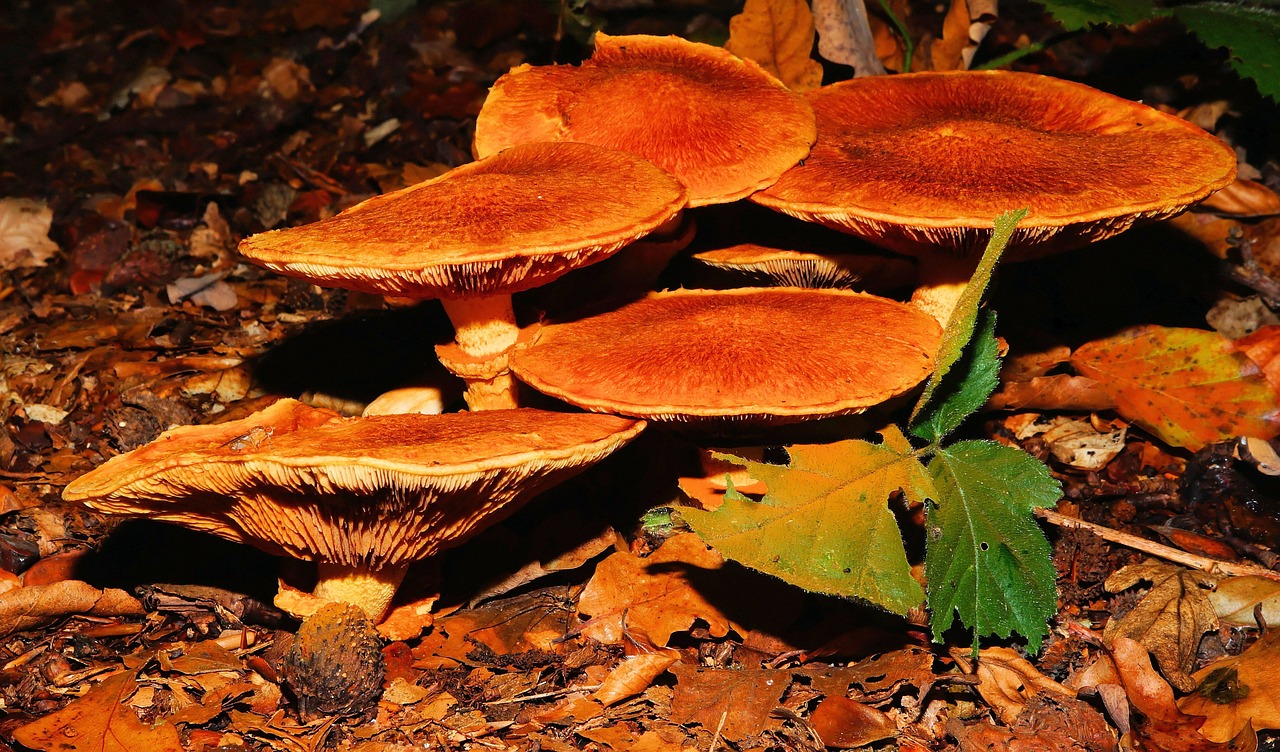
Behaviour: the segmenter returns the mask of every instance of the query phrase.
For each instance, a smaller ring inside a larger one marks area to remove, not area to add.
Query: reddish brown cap
[[[787,214],[851,232],[890,249],[919,256],[943,250],[980,253],[990,235],[995,216],[1027,206],[1031,212],[1015,231],[1008,258],[1026,257],[1077,246],[1122,232],[1135,222],[1171,216],[1230,183],[1236,170],[1236,154],[1219,140],[1184,120],[1080,84],[1033,74],[1003,71],[956,71],[858,78],[809,92],[820,135],[808,159],[752,200]]]
[[[667,221],[684,207],[686,196],[679,182],[646,160],[625,152],[580,143],[528,144],[457,168],[437,178],[364,201],[331,218],[300,227],[262,233],[245,239],[238,250],[252,261],[275,271],[329,285],[381,294],[420,298],[459,298],[511,293],[537,286],[571,270],[603,259]]]
[[[942,330],[932,318],[905,304],[851,291],[786,288],[730,290],[681,290],[659,293],[598,316],[543,327],[527,335],[528,343],[511,354],[511,367],[520,379],[545,393],[586,409],[668,421],[707,421],[742,420],[759,423],[779,423],[859,412],[912,389],[932,371]]]
[[[474,148],[476,156],[489,156],[516,144],[537,141],[576,141],[599,144],[642,155],[680,179],[688,187],[690,207],[734,201],[767,186],[806,155],[816,136],[812,113],[807,103],[751,60],[743,60],[722,49],[673,37],[598,35],[595,39],[595,54],[580,66],[518,66],[495,82],[478,118]]]
[[[63,497],[109,513],[147,516],[299,558],[369,569],[400,567],[456,544],[515,510],[523,501],[601,459],[639,434],[645,423],[612,416],[558,413],[527,409],[431,415],[390,415],[350,419],[291,400],[282,400],[249,418],[213,426],[190,426],[171,429],[151,444],[114,458],[68,485]]]

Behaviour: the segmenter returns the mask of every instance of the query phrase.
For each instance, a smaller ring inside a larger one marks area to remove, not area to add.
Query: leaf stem
[[[973,68],[975,70],[992,70],[1006,66],[1024,57],[1044,50],[1049,47],[1081,34],[1084,30],[1074,30],[1060,33],[1039,41],[1031,43],[1023,47],[997,57]]]
[[[915,44],[905,23],[892,9],[888,0],[879,0],[880,7],[887,16],[903,40],[904,46],[904,60],[901,73],[910,72],[911,68]]]

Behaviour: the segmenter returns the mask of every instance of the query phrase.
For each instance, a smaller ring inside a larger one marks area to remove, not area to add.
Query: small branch
[[[1103,539],[1197,570],[1223,576],[1256,576],[1280,582],[1280,573],[1254,564],[1221,561],[1193,554],[1133,535],[1046,509],[1040,508],[1033,511],[1037,517],[1060,527],[1085,530]]]

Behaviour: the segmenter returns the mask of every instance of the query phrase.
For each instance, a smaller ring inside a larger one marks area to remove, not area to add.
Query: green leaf
[[[778,466],[740,459],[752,477],[765,483],[769,490],[758,503],[736,492],[727,493],[724,504],[714,513],[688,507],[679,510],[690,526],[725,557],[810,591],[859,598],[899,614],[923,603],[924,591],[911,576],[899,528],[887,502],[891,494],[902,488],[910,498],[921,501],[933,492],[928,476],[902,432],[892,425],[884,431],[882,445],[854,439],[825,445],[798,445],[789,448],[790,465]]]
[[[1032,516],[1032,509],[1056,503],[1061,489],[1042,462],[1020,450],[985,441],[964,441],[938,451],[928,467],[937,494],[926,510],[926,573],[933,637],[939,641],[958,613],[961,623],[974,631],[975,642],[983,635],[1009,636],[1014,630],[1028,639],[1030,649],[1036,651],[1056,610],[1055,572],[1048,543]]]
[[[987,310],[982,313],[978,331],[960,361],[943,383],[941,400],[927,406],[911,428],[912,435],[936,444],[982,406],[998,386],[1000,361],[998,354],[998,343],[994,333],[996,318],[994,311]]]
[[[1160,13],[1152,0],[1035,0],[1040,4],[1068,31],[1082,30],[1093,24],[1130,25],[1154,16]]]
[[[910,420],[911,424],[916,424],[919,417],[934,398],[935,392],[952,367],[959,361],[974,332],[979,308],[995,267],[1008,244],[1017,223],[1025,217],[1029,211],[1025,208],[1004,213],[995,220],[993,234],[971,278],[944,329],[942,340],[936,359],[936,368],[929,378],[922,394],[914,408]]]
[[[1231,64],[1240,75],[1253,79],[1262,94],[1280,102],[1280,11],[1275,7],[1237,3],[1215,2],[1203,2],[1177,6],[1171,9],[1173,14],[1209,47],[1225,47],[1229,49]]]

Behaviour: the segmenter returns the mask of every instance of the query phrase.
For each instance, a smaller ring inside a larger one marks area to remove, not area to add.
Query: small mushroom
[[[445,366],[468,382],[466,400],[473,410],[515,407],[515,388],[506,365],[506,354],[518,335],[510,294],[543,284],[569,271],[605,259],[633,241],[671,221],[685,207],[685,191],[674,178],[638,156],[602,147],[576,143],[540,143],[520,146],[456,169],[434,179],[364,201],[333,217],[300,227],[257,234],[244,240],[238,250],[251,261],[281,273],[326,285],[421,300],[440,297],[456,331],[456,344],[436,348]],[[625,186],[625,190],[600,190],[600,186]]]
[[[557,413],[527,409],[432,415],[388,415],[350,419],[291,400],[281,400],[251,417],[222,424],[174,428],[142,448],[113,458],[67,486],[63,497],[101,511],[167,521],[281,554],[318,563],[319,581],[307,610],[289,609],[303,615],[332,600],[357,605],[376,621],[384,614],[409,564],[456,545],[514,511],[529,498],[589,466],[636,437],[645,423],[611,416]]]
[[[669,422],[697,424],[713,432],[727,426],[772,425],[861,412],[915,388],[932,370],[942,331],[936,321],[911,306],[875,296],[843,290],[786,288],[746,288],[731,290],[679,290],[657,293],[601,315],[529,329],[512,357],[512,368],[523,381],[544,393],[589,410]]]
[[[1078,247],[1118,234],[1138,222],[1170,217],[1232,182],[1236,169],[1236,154],[1222,142],[1184,120],[1077,83],[1027,73],[1003,71],[953,71],[860,78],[824,87],[807,94],[818,121],[818,140],[807,159],[750,200],[787,214],[855,234],[883,247],[920,258],[921,285],[912,301],[945,323],[992,232],[994,217],[1025,206],[1031,211],[1015,230],[1005,258],[1020,260]]]
[[[477,157],[490,156],[517,144],[544,141],[573,141],[598,144],[640,155],[677,177],[688,189],[690,207],[735,201],[771,184],[807,154],[816,136],[813,114],[805,101],[752,61],[739,58],[723,49],[670,36],[611,36],[597,32],[594,55],[580,65],[518,66],[495,82],[478,116],[473,150]]]
[[[901,286],[914,278],[914,267],[909,260],[884,254],[841,252],[821,252],[770,247],[753,243],[743,243],[727,247],[697,252],[692,255],[693,260],[710,268],[761,284],[816,288],[836,288],[870,290],[886,290]]]

